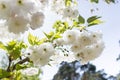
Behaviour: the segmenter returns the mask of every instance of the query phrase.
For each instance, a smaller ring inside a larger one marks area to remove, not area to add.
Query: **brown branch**
[[[14,65],[12,70],[15,70],[17,64],[22,64],[28,61],[29,63],[30,60],[27,56],[26,58],[18,62]]]
[[[11,56],[9,56],[9,64],[7,70],[9,72],[10,72],[10,68],[12,60],[11,61]]]

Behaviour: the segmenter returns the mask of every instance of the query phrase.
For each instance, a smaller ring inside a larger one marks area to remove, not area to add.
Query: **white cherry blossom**
[[[32,15],[30,25],[33,30],[38,28],[43,25],[44,21],[44,17],[45,17],[43,13],[41,12],[37,12]]]
[[[33,46],[35,47],[32,46],[29,48],[30,52],[29,50],[30,54],[28,57],[29,57],[32,62],[33,60],[33,62],[36,66],[40,66],[38,65],[42,66],[47,65],[50,59],[50,58],[54,53],[54,49],[51,43],[44,43],[38,46]]]
[[[12,17],[7,21],[8,29],[9,31],[14,33],[17,34],[21,32],[25,32],[27,30],[27,26],[29,21],[23,17],[17,16],[13,17]]]
[[[99,42],[89,46],[87,46],[80,50],[79,52],[75,53],[74,54],[77,60],[80,60],[83,64],[95,59],[100,56],[104,48],[104,44],[103,41],[97,41]]]
[[[23,75],[30,76],[37,75],[39,73],[39,69],[37,68],[32,67],[28,68],[21,70],[21,72]]]
[[[76,30],[66,30],[63,35],[63,39],[66,43],[71,44],[75,42],[78,34],[80,33]]]
[[[0,3],[0,18],[3,19],[7,19],[10,15],[11,13],[10,8],[9,1],[1,0]]]

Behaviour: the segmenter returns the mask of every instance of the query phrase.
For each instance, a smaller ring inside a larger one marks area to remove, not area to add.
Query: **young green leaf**
[[[105,0],[105,1],[107,4],[114,3],[115,3],[115,0]]]
[[[14,74],[14,80],[23,80],[22,77],[22,75],[20,71],[15,71]]]
[[[91,16],[93,17],[89,17],[87,20],[88,23],[91,23],[96,20],[102,17],[95,16]]]
[[[44,32],[45,36],[49,39],[51,39],[53,37],[54,33],[52,30],[51,32],[47,34],[47,33]]]
[[[100,1],[98,0],[89,0],[94,3],[98,3]]]
[[[6,49],[5,45],[1,42],[0,43],[0,48],[6,50]]]
[[[70,6],[72,1],[73,0],[64,0],[65,2],[65,6]]]
[[[19,64],[16,65],[16,70],[18,70],[22,69],[27,68],[27,65]]]
[[[16,46],[12,49],[14,50],[11,50],[9,54],[11,55],[11,58],[15,60],[16,59],[20,57],[21,55],[21,50],[19,46]]]
[[[59,34],[61,33],[55,33],[52,39],[53,40],[63,37]]]
[[[96,25],[99,25],[96,23],[91,23],[93,24],[88,24],[88,27]]]
[[[17,41],[15,40],[11,40],[13,41],[8,42],[6,47],[8,51],[13,49],[17,43]]]
[[[78,18],[78,23],[83,24],[85,23],[85,20],[80,14]]]
[[[21,51],[22,49],[27,47],[27,46],[22,40],[21,42],[14,40],[10,41],[7,45],[6,48],[11,57],[11,59],[16,59],[20,57],[21,55]]]
[[[78,22],[74,20],[73,23],[73,27],[79,27],[79,22]]]
[[[64,33],[64,30],[65,32],[67,28],[68,30],[69,26],[68,22],[63,22],[59,20],[55,22],[53,26],[53,28],[54,28],[56,33],[60,32],[58,33]]]
[[[100,23],[104,23],[100,20],[94,20],[94,21],[88,24],[88,27],[100,24]]]
[[[28,42],[32,45],[38,45],[40,40],[39,39],[39,38],[35,36],[30,33],[29,32],[28,38]]]
[[[7,72],[6,70],[0,69],[0,79],[4,78],[9,77],[11,76],[11,72]]]

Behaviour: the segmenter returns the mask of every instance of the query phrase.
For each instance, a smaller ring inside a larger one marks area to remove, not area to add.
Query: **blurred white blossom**
[[[49,4],[52,11],[56,12],[58,14],[62,14],[63,8],[65,8],[65,1],[63,0],[51,0]]]
[[[70,49],[71,50],[68,52],[72,53],[70,51],[72,51],[74,56],[76,59],[76,60],[80,60],[82,63],[86,63],[90,61],[95,59],[95,58],[99,57],[103,50],[105,46],[104,47],[104,42],[102,40],[102,35],[100,31],[93,32],[85,31],[84,30],[81,32],[78,30],[68,30],[64,32],[63,37],[63,41],[64,41],[68,44],[63,44],[65,45],[69,45]],[[67,49],[69,50],[68,47]]]
[[[59,39],[55,39],[53,43],[55,45],[60,46],[65,44],[65,40],[64,42],[63,38],[57,38]]]
[[[85,47],[81,44],[83,43],[75,42],[76,43],[72,44],[71,49],[71,51],[77,53],[75,52],[80,52],[78,51],[84,48]]]
[[[47,65],[51,56],[54,54],[54,49],[51,43],[44,43],[38,46],[32,46],[29,48],[30,52],[30,55],[27,57],[29,57],[31,61],[33,61],[34,64],[40,66],[38,65],[42,66]]]
[[[8,0],[0,0],[0,17],[1,19],[5,19],[9,17],[11,13],[10,9],[11,11],[10,6],[10,5]]]
[[[75,42],[78,34],[79,34],[79,31],[75,30],[66,30],[63,35],[63,39],[66,43],[71,44]]]
[[[33,14],[31,18],[31,22],[30,25],[32,29],[36,29],[43,25],[44,21],[44,14],[41,12],[37,12]]]
[[[0,49],[0,67],[1,69],[5,69],[6,70],[7,69],[9,64],[9,60],[7,54],[8,53],[4,50]]]
[[[52,56],[51,57],[51,61],[49,62],[51,66],[52,65],[57,65],[61,63],[62,61],[71,62],[75,60],[76,60],[73,54],[66,54],[66,55],[61,53],[57,53],[57,52]]]
[[[50,2],[50,6],[51,10],[58,14],[59,14],[64,18],[76,18],[78,16],[79,12],[77,9],[77,5],[76,5],[73,3],[72,2],[70,7],[69,5],[69,7],[65,5],[65,1],[63,0],[51,0]]]
[[[27,30],[27,26],[28,20],[22,17],[18,16],[14,17],[12,17],[7,21],[8,29],[9,31],[17,34],[17,33],[24,32]]]
[[[39,69],[38,68],[30,67],[31,68],[27,68],[23,70],[21,70],[21,72],[22,74],[28,76],[33,76],[38,74],[39,73]]]
[[[79,14],[78,10],[76,8],[75,10],[71,7],[66,7],[65,9],[64,7],[62,14],[64,19],[65,18],[77,18],[77,17]]]
[[[0,41],[5,42],[9,41],[13,39],[17,39],[18,37],[19,36],[9,32],[7,26],[3,24],[5,23],[0,23],[0,31],[1,29],[0,34]]]
[[[42,26],[42,25],[44,22],[44,14],[42,12],[38,12],[42,10],[42,8],[40,8],[40,2],[36,2],[39,0],[1,0],[0,3],[0,19],[5,20],[6,20],[6,25],[8,26],[8,30],[11,32],[15,34],[18,34],[22,32],[22,33],[26,31],[27,30],[29,30],[26,28],[31,27],[32,29],[36,29],[41,26]]]

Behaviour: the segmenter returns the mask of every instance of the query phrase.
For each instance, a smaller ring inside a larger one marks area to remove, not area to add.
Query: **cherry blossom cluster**
[[[54,30],[57,26],[59,29],[50,34],[44,33],[45,35],[45,40],[40,39],[40,41],[37,37],[30,35],[32,36],[28,36],[28,41],[27,48],[23,43],[19,43],[21,39],[17,42],[21,45],[16,44],[18,43],[16,42],[10,43],[10,48],[12,44],[13,49],[7,50],[12,51],[9,55],[12,55],[13,59],[14,59],[13,62],[19,58],[20,57],[24,62],[24,58],[29,58],[29,61],[33,63],[34,66],[39,66],[41,67],[47,65],[51,65],[58,64],[64,61],[70,62],[76,60],[80,60],[83,64],[95,59],[95,58],[99,57],[102,52],[104,48],[104,43],[102,40],[102,33],[99,31],[95,32],[84,30],[74,27],[75,25],[70,26],[66,24],[66,29],[64,26],[65,23],[60,22],[60,23],[53,28]],[[69,0],[4,0],[0,0],[0,20],[3,20],[2,26],[0,22],[0,31],[1,29],[0,36],[0,41],[2,41],[5,35],[6,40],[11,38],[8,37],[16,37],[15,34],[23,33],[28,30],[30,28],[34,30],[42,26],[43,26],[45,17],[46,17],[45,13],[44,13],[46,9],[47,8],[54,12],[58,14],[60,20],[62,15],[62,20],[69,20],[73,23],[75,19],[78,19],[79,13],[75,3],[74,2],[70,2],[70,4],[69,5],[64,2]],[[27,68],[20,71],[24,75],[32,76],[33,75],[37,75],[39,72],[37,68],[31,68]],[[13,56],[14,52],[16,53],[17,51],[20,53],[16,56]],[[23,47],[24,45],[24,51],[23,48],[21,50],[21,46]],[[81,23],[79,22],[79,25],[77,25],[78,27]],[[77,1],[75,0],[70,0],[71,1]],[[1,43],[3,47],[4,47],[2,43]],[[14,44],[16,45],[18,46],[14,46]],[[85,22],[84,19],[83,22]],[[13,66],[16,67],[16,66],[17,65]]]
[[[27,49],[27,53],[29,53],[29,55],[27,55],[33,63],[37,66],[43,66],[49,64],[51,65],[55,65],[61,63],[62,61],[73,62],[71,61],[78,60],[82,62],[80,63],[84,63],[83,64],[95,59],[96,58],[100,56],[104,48],[104,42],[102,40],[102,33],[99,31],[95,32],[89,31],[84,31],[86,30],[81,31],[74,29],[70,30],[67,30],[63,33],[62,38],[59,38],[53,41],[53,43],[50,42],[44,43],[40,45],[31,46]],[[68,53],[64,52],[61,51],[60,48],[62,49],[67,48],[64,50],[69,52]],[[56,45],[57,47],[54,46]]]
[[[0,0],[0,19],[5,20],[5,23],[8,28],[8,31],[17,34],[21,32],[26,32],[24,31],[28,30],[29,27],[33,29],[35,29],[43,25],[44,21],[44,17],[45,17],[40,4],[43,4],[42,0],[39,1],[35,0]]]
[[[95,32],[85,31],[80,32],[79,30],[74,30],[74,29],[72,30],[68,30],[64,32],[63,37],[64,38],[60,38],[56,40],[55,39],[55,44],[60,45],[67,45],[71,48],[70,49],[69,51],[70,51],[67,56],[69,57],[68,60],[71,61],[70,59],[75,60],[80,60],[83,64],[95,59],[95,58],[99,57],[102,52],[104,48],[104,42],[102,40],[102,33],[99,31]],[[56,58],[55,56],[54,58]],[[57,61],[56,59],[55,61]],[[73,54],[70,54],[71,53]]]
[[[51,10],[57,13],[58,14],[62,15],[63,18],[76,18],[79,14],[77,7],[74,3],[71,3],[70,6],[66,6],[65,1],[66,0],[51,0],[50,2],[50,6]],[[74,1],[76,0],[72,0]]]
[[[43,66],[48,64],[50,60],[50,58],[55,52],[53,45],[50,43],[44,43],[40,45],[31,46],[26,50],[27,54],[28,52],[27,57],[29,57],[31,61],[32,61],[35,66]]]

